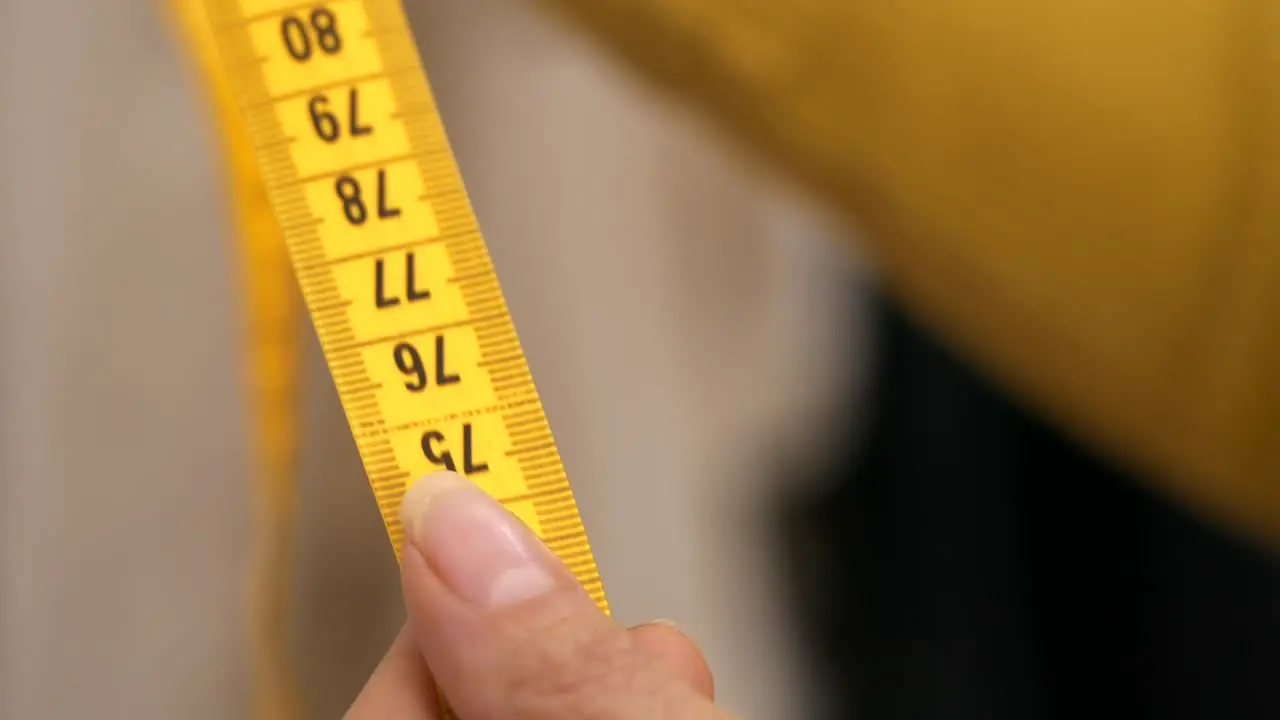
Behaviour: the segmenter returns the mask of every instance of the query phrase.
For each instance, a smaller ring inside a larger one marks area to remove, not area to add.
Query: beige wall
[[[242,346],[218,179],[206,156],[207,121],[150,3],[4,3],[0,143],[4,162],[0,246],[0,441],[1,617],[0,719],[245,718],[243,606],[248,503],[237,369]],[[578,39],[514,0],[434,0],[409,4],[457,151],[577,490],[612,600],[621,620],[673,617],[703,641],[727,704],[753,717],[805,717],[796,705],[806,694],[765,554],[763,529],[750,519],[774,480],[771,453],[802,447],[807,425],[851,360],[839,353],[848,318],[841,253],[817,240],[824,232],[815,215],[759,179],[755,170]],[[304,471],[299,646],[316,717],[337,717],[399,620],[393,565],[323,366],[311,346]]]

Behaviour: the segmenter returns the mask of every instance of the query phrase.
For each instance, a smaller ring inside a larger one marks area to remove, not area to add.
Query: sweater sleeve
[[[1230,529],[1280,548],[1280,279],[1280,3],[1245,0],[948,0],[539,0],[571,18],[679,98],[695,105],[866,229],[870,247],[891,291],[926,324],[1000,383],[1080,440],[1153,479],[1156,486]]]

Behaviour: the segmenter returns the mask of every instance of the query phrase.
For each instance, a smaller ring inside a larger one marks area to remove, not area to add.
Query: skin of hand
[[[580,718],[611,720],[730,720],[731,716],[715,706],[712,675],[698,647],[674,626],[661,621],[625,629],[602,613],[565,565],[518,518],[466,479],[449,471],[427,476],[409,488],[400,509],[407,536],[402,552],[402,584],[409,620],[344,718],[348,720],[439,720],[437,685],[461,720],[572,720]]]

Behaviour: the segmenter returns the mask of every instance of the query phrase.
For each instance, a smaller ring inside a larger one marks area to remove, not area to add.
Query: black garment
[[[868,433],[830,466],[836,489],[789,508],[786,525],[801,617],[808,622],[812,644],[851,709],[836,715],[867,720],[1021,720],[1101,718],[1180,720],[1280,719],[1280,561],[1233,540],[1149,492],[1137,479],[1080,449],[971,372],[887,301],[876,317],[879,349]]]

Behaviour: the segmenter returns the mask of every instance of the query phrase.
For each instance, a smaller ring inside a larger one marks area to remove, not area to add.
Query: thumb
[[[727,718],[657,656],[649,653],[601,611],[567,568],[522,521],[477,487],[455,473],[441,472],[422,478],[409,489],[400,508],[407,535],[402,557],[404,590],[412,634],[444,695],[461,718],[519,720],[594,718],[617,720],[672,718],[715,720]]]

